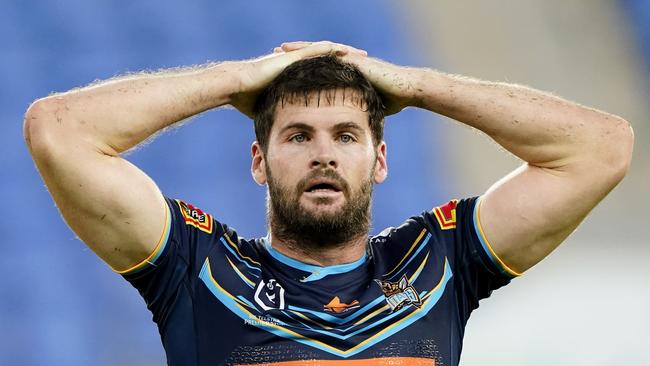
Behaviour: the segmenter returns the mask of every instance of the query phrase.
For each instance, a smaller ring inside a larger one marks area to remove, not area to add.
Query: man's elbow
[[[621,181],[624,178],[628,171],[632,160],[634,140],[634,133],[631,124],[620,117],[616,117],[616,121],[607,130],[604,136],[603,142],[605,154],[603,160],[605,168],[603,171],[608,173],[614,185]]]
[[[35,100],[28,108],[25,114],[23,125],[23,136],[28,147],[32,155],[44,149],[53,142],[52,131],[56,128],[55,124],[62,124],[62,117],[59,113],[61,108],[60,102],[57,99],[50,97]]]

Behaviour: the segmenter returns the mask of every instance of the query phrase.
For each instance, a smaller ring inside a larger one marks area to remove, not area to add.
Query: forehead
[[[278,130],[289,124],[298,122],[309,124],[316,128],[321,127],[325,127],[343,122],[355,122],[364,128],[369,129],[369,115],[366,109],[366,105],[359,92],[349,90],[337,89],[333,90],[317,91],[306,94],[293,95],[288,96],[279,101],[275,109],[275,116],[272,130]]]

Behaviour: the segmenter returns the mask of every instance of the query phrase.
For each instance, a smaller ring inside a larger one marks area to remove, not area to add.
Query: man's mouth
[[[336,186],[332,184],[326,183],[318,183],[309,187],[306,191],[307,192],[340,192],[340,189]]]
[[[329,177],[325,177],[321,176],[308,180],[305,185],[304,194],[308,197],[323,199],[326,198],[330,199],[334,199],[343,195],[344,187],[344,183],[339,182],[339,180]]]

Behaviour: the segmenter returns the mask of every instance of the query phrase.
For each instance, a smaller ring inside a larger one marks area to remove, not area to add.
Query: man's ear
[[[251,171],[253,178],[258,185],[262,185],[266,184],[267,180],[266,172],[265,159],[262,148],[256,140],[251,146],[252,162],[251,167]]]
[[[374,174],[374,183],[378,184],[382,183],[387,177],[388,172],[387,163],[387,148],[386,144],[383,140],[376,148],[376,158]]]

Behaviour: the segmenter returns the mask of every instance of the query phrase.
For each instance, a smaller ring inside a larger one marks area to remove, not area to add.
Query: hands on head
[[[308,41],[296,41],[292,42],[286,42],[273,49],[273,53],[284,53],[303,49],[314,46],[322,49],[326,49],[323,47],[329,47],[330,51],[327,53],[334,53],[338,56],[344,56],[348,54],[355,54],[361,56],[368,56],[367,51],[347,45],[335,43],[327,41],[312,42]]]
[[[314,42],[302,41],[284,43],[273,49],[273,53],[253,60],[242,62],[239,93],[233,96],[231,104],[241,112],[252,118],[253,114],[253,106],[256,96],[279,74],[290,64],[303,59],[333,54],[345,61],[355,65],[360,70],[383,97],[386,108],[386,115],[395,114],[413,103],[417,89],[414,85],[417,80],[413,75],[412,69],[391,64],[375,58],[370,58],[365,50],[342,44],[325,41]]]

